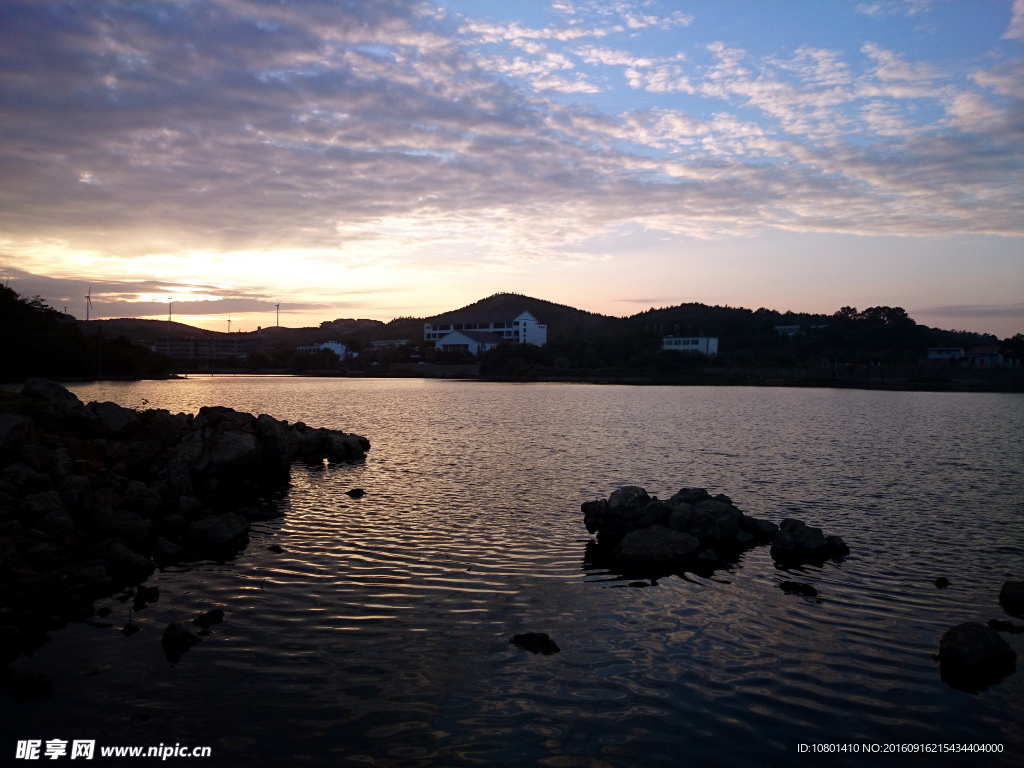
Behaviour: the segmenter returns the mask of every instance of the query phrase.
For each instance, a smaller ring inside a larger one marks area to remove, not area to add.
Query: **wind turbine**
[[[228,328],[228,333],[232,332],[231,331],[231,324],[230,313],[227,320]]]
[[[277,313],[276,323],[276,327],[279,327],[279,319],[280,303],[275,304],[275,305]]]
[[[90,310],[92,305],[91,298],[91,286],[90,284],[86,299],[87,301],[87,322],[90,318]]]

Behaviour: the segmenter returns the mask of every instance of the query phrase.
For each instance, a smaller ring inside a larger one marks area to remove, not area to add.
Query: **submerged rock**
[[[508,642],[535,654],[549,655],[560,652],[560,649],[554,641],[552,641],[546,633],[531,632],[527,633],[517,634]]]
[[[652,526],[632,531],[623,538],[613,553],[616,563],[619,567],[635,570],[649,566],[665,568],[684,564],[701,549],[701,541],[692,535],[659,525]]]
[[[780,588],[786,593],[800,595],[806,597],[816,597],[818,594],[816,589],[811,585],[799,582],[786,580],[780,583]]]
[[[950,581],[945,577],[939,577],[935,579],[934,583],[937,588],[942,589],[946,588],[950,585]]]
[[[802,521],[791,518],[787,518],[780,523],[779,530],[772,543],[771,554],[776,561],[787,563],[798,563],[820,561],[831,558],[837,559],[849,554],[849,548],[839,536],[825,536],[821,528],[809,526]]]

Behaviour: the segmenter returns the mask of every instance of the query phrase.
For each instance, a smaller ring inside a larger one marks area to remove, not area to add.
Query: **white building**
[[[468,342],[446,342],[446,336],[458,331],[469,331],[491,335],[500,342],[523,343],[545,346],[547,338],[546,325],[540,324],[528,310],[476,314],[452,313],[432,318],[430,322],[424,324],[424,341],[433,341],[438,348],[442,348],[446,343],[461,345]],[[493,344],[493,339],[473,342],[477,344]]]
[[[325,349],[335,353],[339,360],[346,360],[347,350],[345,345],[336,341],[329,341],[323,343],[305,346],[300,346],[296,348],[298,352],[303,352],[316,353]]]
[[[698,353],[710,356],[716,355],[718,350],[718,337],[684,337],[666,336],[663,341],[663,350],[674,350],[682,352],[694,353]]]
[[[507,340],[494,333],[487,332],[462,330],[450,332],[435,342],[436,349],[447,352],[467,352],[474,355],[479,354],[495,347]]]

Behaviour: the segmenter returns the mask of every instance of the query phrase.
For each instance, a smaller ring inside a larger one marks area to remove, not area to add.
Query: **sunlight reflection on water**
[[[250,547],[231,562],[168,569],[155,575],[162,599],[132,618],[144,631],[129,639],[78,624],[56,634],[32,661],[56,670],[58,695],[29,709],[5,706],[4,715],[22,730],[45,724],[61,738],[105,738],[106,743],[210,743],[233,764],[332,763],[344,758],[387,764],[675,765],[687,758],[721,766],[789,761],[798,743],[849,741],[1004,742],[1005,756],[971,762],[998,764],[1024,748],[1021,674],[973,697],[942,684],[930,655],[951,624],[1002,616],[995,599],[1004,578],[1020,578],[1020,544],[1024,540],[1023,399],[1020,395],[946,394],[777,389],[526,385],[428,381],[210,377],[168,382],[108,383],[72,386],[81,398],[190,411],[211,403],[366,435],[374,446],[363,464],[295,468],[282,519],[255,525]],[[762,547],[711,577],[670,577],[644,589],[584,564],[586,534],[578,504],[635,483],[664,498],[687,484],[727,493],[745,512],[775,520],[792,515],[844,537],[853,552],[844,562],[780,572]],[[158,646],[163,626],[213,605],[225,606],[226,621],[176,665],[167,665]],[[553,657],[531,656],[507,643],[513,633],[547,631],[563,650]],[[817,600],[784,594],[776,585],[788,577],[814,584]],[[931,582],[948,575],[954,586],[939,592]],[[362,500],[344,495],[351,486],[367,489]],[[105,673],[82,679],[82,670],[98,666]]]

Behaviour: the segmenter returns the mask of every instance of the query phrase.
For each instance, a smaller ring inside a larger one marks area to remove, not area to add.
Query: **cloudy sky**
[[[0,0],[0,280],[82,318],[90,288],[94,317],[166,317],[169,300],[176,319],[223,331],[272,324],[278,302],[283,326],[343,317],[424,316],[509,290],[616,316],[688,301],[830,313],[842,306],[903,305],[919,323],[1008,335],[1024,331],[1024,0],[652,1],[581,0],[406,2],[395,0]]]

